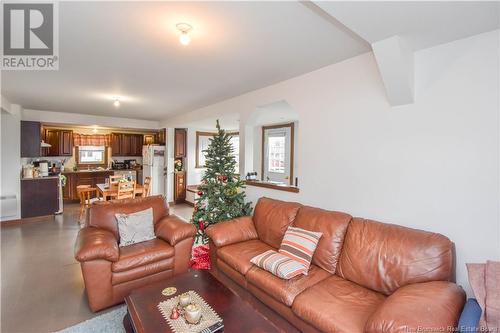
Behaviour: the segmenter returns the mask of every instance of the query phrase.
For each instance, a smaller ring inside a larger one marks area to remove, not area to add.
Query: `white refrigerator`
[[[166,164],[165,162],[166,156],[165,146],[152,145],[143,146],[143,184],[145,177],[151,177],[150,195],[166,195]]]

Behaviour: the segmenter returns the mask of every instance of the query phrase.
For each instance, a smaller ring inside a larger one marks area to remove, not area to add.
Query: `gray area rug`
[[[117,308],[93,318],[59,331],[54,333],[109,333],[125,333],[123,325],[123,319],[127,311],[126,305],[122,305]]]

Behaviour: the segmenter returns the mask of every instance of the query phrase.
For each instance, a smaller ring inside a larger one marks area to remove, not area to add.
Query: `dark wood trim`
[[[283,191],[297,193],[299,192],[299,188],[291,185],[277,185],[275,184],[262,181],[260,181],[246,180],[246,185],[258,187],[268,188],[271,189]]]
[[[200,166],[199,163],[199,137],[202,136],[214,136],[218,133],[216,132],[212,132],[196,131],[196,135],[195,158],[195,168],[203,168],[206,166]],[[227,132],[228,135],[233,136],[239,136],[239,132]]]
[[[262,126],[262,132],[261,155],[261,180],[264,181],[264,177],[265,161],[264,157],[265,147],[265,131],[270,129],[283,128],[290,127],[291,131],[291,135],[290,142],[291,146],[290,155],[290,171],[289,182],[292,187],[294,183],[294,143],[295,145],[294,138],[294,123],[279,124],[277,125]]]
[[[190,201],[185,200],[184,203],[185,204],[189,205],[190,206],[194,207],[194,203],[188,202]]]
[[[51,222],[54,221],[55,215],[44,215],[46,216],[41,216],[11,220],[3,222],[0,222],[0,227],[5,227],[16,226],[24,224],[36,223],[41,222]],[[49,221],[46,219],[51,218],[51,220]]]
[[[83,167],[83,168],[88,167],[100,167],[107,168],[108,164],[108,156],[110,147],[106,146],[105,145],[104,156],[104,163],[80,163],[79,160],[79,146],[75,146],[75,163],[78,168]]]

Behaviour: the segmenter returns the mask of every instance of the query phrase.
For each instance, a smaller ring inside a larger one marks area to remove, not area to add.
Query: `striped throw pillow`
[[[276,276],[285,279],[290,279],[294,277],[304,273],[307,269],[301,264],[287,256],[280,254],[272,249],[267,251],[254,257],[250,260],[252,263]]]
[[[313,255],[315,251],[320,238],[323,234],[320,232],[314,232],[289,226],[285,234],[278,252],[300,263],[306,268],[305,275],[306,275],[311,263]]]

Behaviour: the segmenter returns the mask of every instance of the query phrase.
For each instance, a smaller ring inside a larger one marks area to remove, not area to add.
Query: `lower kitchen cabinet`
[[[21,179],[21,217],[26,218],[50,215],[55,214],[59,209],[59,181],[58,177],[49,177],[45,178]]]
[[[175,203],[181,203],[185,201],[186,197],[186,174],[183,170],[179,172],[175,172],[174,175],[174,199]]]
[[[79,172],[73,172],[63,173],[66,177],[66,184],[63,188],[63,199],[66,201],[75,201],[79,200],[78,195],[76,188],[80,185],[88,185],[95,188],[97,184],[105,183],[106,179],[110,176],[114,174],[114,171],[88,171],[90,172],[81,171]]]

